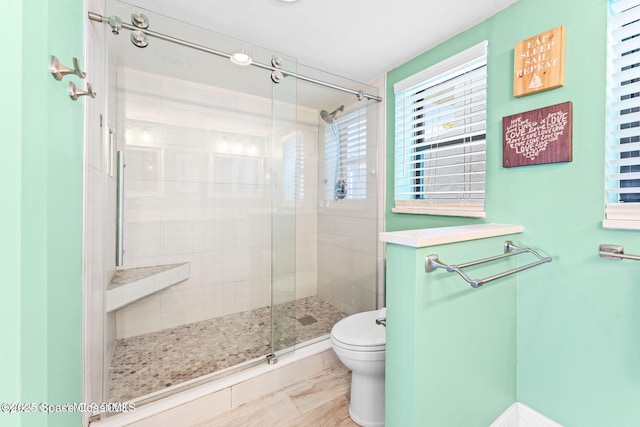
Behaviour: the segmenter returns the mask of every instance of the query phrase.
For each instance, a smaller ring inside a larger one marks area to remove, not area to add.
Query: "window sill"
[[[409,214],[431,215],[448,216],[465,217],[476,218],[485,218],[486,214],[482,211],[471,211],[451,209],[438,209],[422,207],[411,207],[404,206],[392,208],[392,213]]]
[[[603,228],[610,229],[640,230],[640,203],[629,203],[625,204],[617,203],[611,203],[606,205],[605,210],[605,218],[602,223]]]
[[[640,230],[640,220],[625,220],[605,219],[602,223],[603,228],[608,229],[615,229],[636,230]]]

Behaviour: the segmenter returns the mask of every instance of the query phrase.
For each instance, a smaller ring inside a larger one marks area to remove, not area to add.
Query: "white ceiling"
[[[447,0],[443,1],[421,0],[300,0],[290,4],[278,0],[130,0],[129,2],[145,9],[175,18],[297,59],[299,63],[360,82],[367,83],[425,51],[484,20],[518,0]]]

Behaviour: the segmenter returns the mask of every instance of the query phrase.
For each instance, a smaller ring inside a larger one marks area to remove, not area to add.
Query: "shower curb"
[[[232,389],[245,383],[276,372],[295,364],[304,363],[314,356],[322,358],[320,371],[328,368],[326,361],[334,358],[327,358],[325,354],[333,352],[329,338],[323,340],[295,350],[293,354],[279,357],[278,363],[273,365],[265,364],[255,367],[244,372],[204,384],[141,406],[132,412],[115,415],[90,423],[90,427],[122,427],[132,425],[138,427],[164,425],[172,425],[172,427],[186,427],[216,416],[236,406],[242,402],[232,398]],[[211,406],[211,402],[215,400],[217,395],[221,397],[217,400],[228,406],[224,410],[216,412]],[[286,386],[279,377],[271,380],[274,390]],[[310,377],[316,375],[317,371],[309,370],[304,373]],[[263,388],[261,395],[269,394],[272,390]],[[253,398],[260,396],[254,394]]]

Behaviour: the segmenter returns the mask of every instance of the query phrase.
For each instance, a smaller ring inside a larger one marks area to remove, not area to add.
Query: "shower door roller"
[[[283,73],[282,72],[278,70],[274,70],[271,75],[271,78],[274,83],[280,83],[280,82],[284,77]]]
[[[146,34],[139,30],[137,31],[132,31],[130,37],[131,41],[136,47],[143,48],[147,47],[149,43],[148,38]]]

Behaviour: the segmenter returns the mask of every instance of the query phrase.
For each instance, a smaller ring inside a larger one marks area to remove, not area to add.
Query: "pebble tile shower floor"
[[[270,307],[264,307],[250,311],[224,316],[120,340],[116,342],[106,385],[106,401],[127,401],[190,380],[209,374],[270,353],[271,330]],[[295,330],[289,326],[275,331],[275,338],[278,343],[277,348],[285,348],[292,345],[294,340],[298,344],[329,333],[335,323],[347,315],[330,304],[316,297],[310,297],[277,306],[274,317],[285,316],[289,319],[295,313]]]

